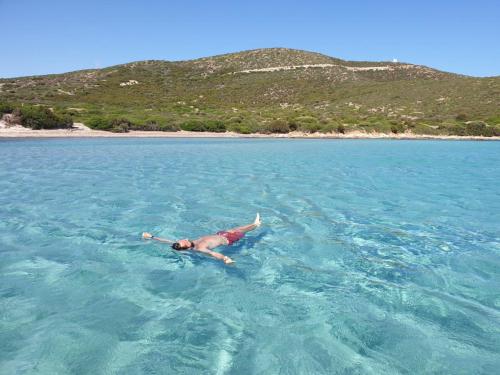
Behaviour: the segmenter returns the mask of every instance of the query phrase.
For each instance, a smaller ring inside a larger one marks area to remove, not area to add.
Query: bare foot
[[[254,222],[254,225],[258,226],[257,227],[261,226],[260,214],[258,212],[257,214]]]
[[[142,235],[143,239],[151,239],[153,237],[150,233],[146,232],[145,231]]]

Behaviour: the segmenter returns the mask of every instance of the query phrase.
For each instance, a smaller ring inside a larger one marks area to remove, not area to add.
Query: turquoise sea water
[[[68,140],[0,140],[0,374],[458,374],[495,374],[500,367],[500,142],[332,140],[261,140],[74,139]],[[262,214],[263,226],[232,247],[220,249],[236,261],[235,267],[195,254],[180,254],[163,245],[140,240],[142,230],[170,238],[190,238],[253,221],[256,211]]]

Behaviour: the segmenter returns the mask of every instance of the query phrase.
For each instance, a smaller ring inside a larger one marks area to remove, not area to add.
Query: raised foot
[[[254,225],[258,226],[257,227],[261,226],[260,214],[258,212],[254,221]]]

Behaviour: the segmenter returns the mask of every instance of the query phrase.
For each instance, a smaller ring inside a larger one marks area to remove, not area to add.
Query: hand
[[[227,256],[224,256],[223,260],[225,264],[231,264],[235,263],[232,259]]]
[[[150,239],[154,236],[152,234],[147,232],[143,232],[142,237],[144,239]]]

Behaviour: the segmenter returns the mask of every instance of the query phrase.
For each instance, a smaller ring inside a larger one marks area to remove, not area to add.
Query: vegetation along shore
[[[281,48],[248,51],[186,61],[142,61],[105,68],[42,76],[0,79],[0,136],[95,136],[111,135],[144,136],[253,136],[364,138],[444,138],[449,137],[496,138],[500,136],[500,77],[477,78],[439,71],[428,67],[406,63],[345,61],[317,53]]]

